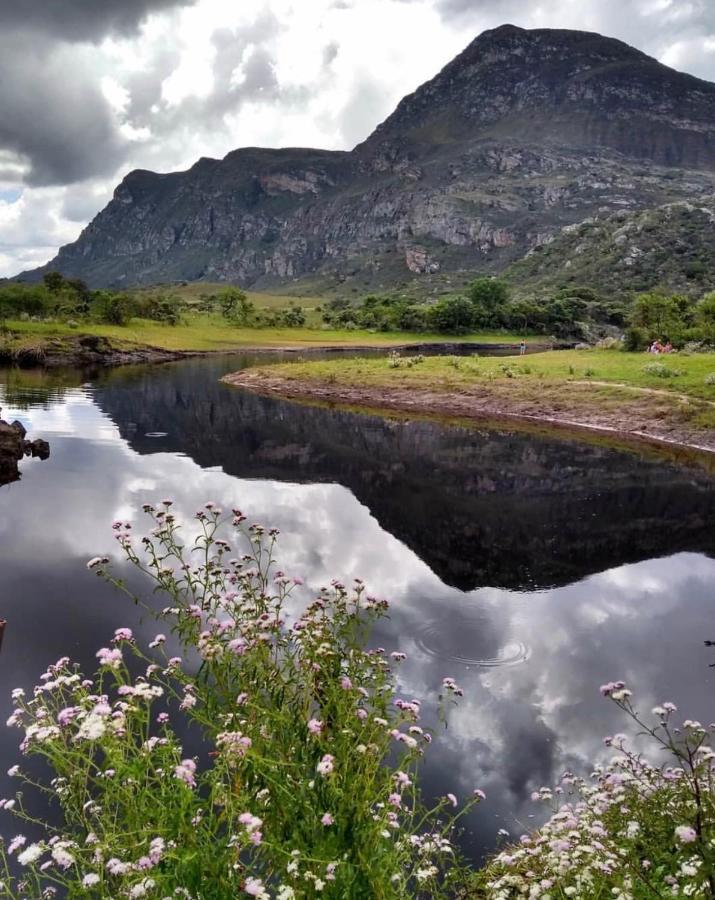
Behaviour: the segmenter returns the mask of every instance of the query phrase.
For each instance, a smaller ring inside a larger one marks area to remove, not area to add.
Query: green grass
[[[614,350],[592,350],[588,351],[552,351],[521,357],[427,357],[417,366],[392,368],[388,359],[349,359],[288,362],[269,368],[293,378],[325,380],[379,386],[388,386],[396,383],[409,384],[435,390],[468,387],[492,381],[518,380],[520,384],[540,386],[586,381],[591,383],[604,382],[654,390],[662,390],[715,401],[715,385],[705,385],[705,377],[715,371],[715,354],[674,355],[655,357],[642,353],[630,353]],[[654,360],[681,374],[668,378],[646,373],[643,369]]]
[[[675,355],[655,358],[643,353],[627,353],[615,350],[591,350],[587,351],[551,351],[523,357],[427,357],[417,365],[394,367],[388,358],[348,358],[281,363],[250,370],[258,388],[262,377],[283,380],[290,396],[311,396],[310,383],[350,397],[350,402],[381,406],[389,398],[398,408],[403,398],[408,397],[410,409],[420,409],[419,392],[425,393],[425,411],[436,410],[443,414],[466,415],[487,405],[491,411],[603,425],[627,432],[637,419],[639,429],[715,430],[715,384],[706,384],[706,378],[715,371],[715,354]],[[643,370],[655,360],[680,374],[664,379]]]
[[[35,347],[51,340],[64,340],[90,334],[107,338],[118,346],[139,345],[177,351],[214,351],[238,349],[244,347],[356,346],[385,347],[411,343],[468,341],[478,343],[504,343],[518,342],[518,336],[499,333],[478,333],[458,337],[435,334],[388,333],[341,329],[313,328],[243,328],[232,325],[219,316],[194,315],[187,317],[185,324],[174,326],[147,320],[132,320],[125,326],[81,323],[76,329],[60,323],[8,321],[9,343],[13,348]]]

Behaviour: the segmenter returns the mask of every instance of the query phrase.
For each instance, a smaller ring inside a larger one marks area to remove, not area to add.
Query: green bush
[[[636,326],[629,326],[624,333],[623,350],[629,352],[645,351],[649,344],[648,335],[643,328]]]

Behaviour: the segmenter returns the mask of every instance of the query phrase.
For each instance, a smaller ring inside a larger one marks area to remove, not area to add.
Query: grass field
[[[630,353],[614,350],[580,350],[536,353],[523,357],[426,357],[418,365],[393,367],[387,358],[324,360],[289,362],[261,369],[297,379],[324,380],[340,383],[378,386],[411,385],[424,389],[452,391],[477,385],[505,382],[516,388],[530,386],[538,389],[577,382],[586,382],[597,386],[601,382],[628,387],[671,392],[715,401],[715,384],[705,384],[706,377],[715,372],[715,354],[652,356],[642,353]],[[645,368],[653,364],[660,365],[677,374],[667,377],[649,373]]]
[[[358,406],[415,411],[451,416],[488,416],[511,415],[560,423],[580,424],[622,432],[644,433],[685,444],[715,447],[715,382],[715,354],[674,355],[663,358],[614,350],[548,351],[523,357],[427,357],[415,364],[404,358],[399,365],[388,358],[350,358],[290,362],[252,368],[236,375],[235,384],[292,397]],[[666,366],[666,378],[648,368],[653,365]]]
[[[50,341],[61,341],[89,334],[100,336],[108,339],[117,346],[146,346],[175,351],[217,351],[238,349],[244,347],[294,347],[354,345],[376,347],[428,342],[451,343],[458,341],[481,343],[504,343],[518,342],[518,336],[501,333],[480,333],[457,337],[437,334],[394,332],[390,333],[316,327],[288,328],[243,328],[233,325],[220,316],[200,315],[189,315],[183,324],[172,326],[148,320],[132,320],[125,326],[81,323],[76,329],[65,324],[24,321],[7,321],[4,339],[0,334],[0,344],[4,342],[14,349],[40,346]]]

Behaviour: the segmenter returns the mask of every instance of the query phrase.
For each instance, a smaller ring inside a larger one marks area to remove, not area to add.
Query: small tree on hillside
[[[61,273],[54,271],[48,272],[43,275],[43,281],[48,291],[54,294],[59,293],[65,284],[65,280]]]

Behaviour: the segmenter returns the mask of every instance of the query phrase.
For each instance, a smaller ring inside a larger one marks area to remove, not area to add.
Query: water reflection
[[[692,717],[711,721],[712,673],[703,637],[715,637],[712,621],[714,573],[712,526],[715,489],[706,475],[607,449],[506,434],[481,434],[425,422],[400,423],[258,399],[217,384],[218,374],[236,362],[217,361],[109,373],[88,385],[80,378],[34,400],[29,388],[14,408],[5,391],[0,404],[52,442],[52,458],[43,465],[27,459],[22,482],[0,489],[0,616],[10,619],[0,660],[0,716],[7,716],[9,688],[32,684],[47,662],[67,652],[87,664],[115,627],[125,624],[148,636],[155,626],[85,569],[86,558],[113,549],[109,524],[113,518],[141,519],[142,503],[169,495],[186,516],[209,498],[240,507],[282,531],[281,561],[286,571],[305,577],[308,593],[333,578],[361,577],[392,603],[391,615],[374,636],[375,642],[409,654],[400,674],[403,692],[429,699],[445,675],[452,675],[466,688],[466,698],[429,754],[424,776],[430,792],[487,790],[488,801],[469,822],[468,846],[475,855],[492,845],[498,827],[518,832],[533,822],[529,793],[567,768],[585,768],[598,750],[601,736],[624,728],[613,706],[598,698],[597,685],[617,677],[634,683],[643,709],[670,698]],[[0,730],[0,773],[15,761],[15,734]]]

